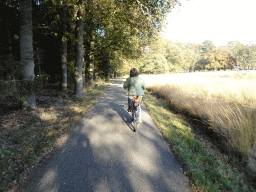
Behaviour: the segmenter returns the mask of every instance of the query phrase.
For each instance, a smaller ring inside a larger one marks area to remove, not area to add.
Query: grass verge
[[[0,161],[0,191],[8,191],[9,189],[17,187],[17,184],[26,181],[29,172],[36,166],[52,151],[54,147],[59,146],[66,140],[68,134],[79,120],[84,116],[92,105],[111,83],[98,82],[86,88],[84,92],[84,96],[80,98],[75,98],[70,94],[61,92],[57,92],[57,90],[43,90],[37,97],[37,109],[32,111],[25,110],[12,112],[7,116],[14,117],[8,121],[8,118],[1,126],[2,132],[1,136]],[[21,122],[25,119],[27,119],[26,124]],[[23,116],[19,118],[17,114]]]
[[[163,135],[169,143],[173,151],[177,158],[181,163],[185,171],[185,173],[190,179],[193,188],[197,191],[253,191],[255,190],[247,179],[246,174],[238,169],[236,159],[230,160],[227,156],[220,153],[213,144],[205,139],[196,136],[188,122],[187,122],[179,115],[172,113],[168,104],[163,100],[159,100],[151,93],[147,92],[143,100],[156,124],[159,128]]]

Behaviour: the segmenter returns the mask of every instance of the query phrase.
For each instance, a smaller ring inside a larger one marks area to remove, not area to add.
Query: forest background
[[[163,25],[163,21],[167,13],[178,3],[176,0],[170,1],[106,1],[98,0],[85,1],[81,0],[75,1],[70,1],[66,0],[62,1],[38,0],[34,1],[28,0],[17,1],[1,0],[1,6],[0,25],[1,29],[0,58],[0,66],[1,92],[2,98],[7,94],[16,95],[23,101],[24,107],[36,108],[34,94],[45,78],[51,83],[60,83],[62,91],[68,88],[73,89],[76,96],[83,96],[83,89],[85,84],[91,82],[97,77],[104,78],[108,78],[110,73],[119,74],[124,74],[123,68],[126,64],[123,60],[131,61],[141,57],[143,49],[150,43],[157,32],[159,32]]]
[[[33,1],[29,0],[17,1],[1,0],[0,10],[0,65],[1,97],[8,95],[16,95],[29,107],[35,108],[35,99],[30,96],[30,102],[26,102],[24,95],[32,95],[45,80],[51,83],[59,83],[60,89],[64,90],[68,88],[73,89],[76,96],[83,96],[83,87],[97,78],[107,79],[111,76],[123,75],[128,74],[132,67],[138,68],[141,74],[166,74],[177,72],[206,71],[210,70],[255,69],[256,49],[256,44],[245,45],[238,41],[230,41],[227,46],[216,47],[211,40],[206,40],[200,44],[194,43],[182,43],[164,39],[161,34],[166,16],[175,6],[179,5],[178,0],[166,1],[123,1],[95,0],[85,1],[79,0],[75,1],[63,0],[37,0]],[[30,50],[22,48],[22,44],[28,44],[28,38],[33,39]],[[27,8],[31,16],[27,17],[21,12]],[[22,32],[22,27],[26,29],[31,28],[32,32]],[[30,64],[30,74],[26,74],[25,70]],[[21,52],[25,50],[27,57]],[[30,27],[27,22],[21,21],[29,21]]]

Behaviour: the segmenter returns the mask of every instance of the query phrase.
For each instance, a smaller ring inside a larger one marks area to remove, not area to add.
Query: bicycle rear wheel
[[[135,109],[133,112],[133,122],[134,132],[136,132],[137,128],[138,120],[137,116],[137,112]]]

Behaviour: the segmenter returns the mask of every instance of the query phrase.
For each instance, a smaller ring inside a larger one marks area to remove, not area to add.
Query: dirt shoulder
[[[86,88],[84,97],[78,99],[73,96],[73,91],[70,90],[65,93],[58,91],[58,85],[49,85],[44,89],[40,93],[36,94],[37,109],[31,111],[23,109],[13,110],[7,110],[2,112],[0,118],[0,134],[0,150],[1,154],[0,177],[0,190],[5,191],[17,188],[18,184],[25,183],[31,172],[48,158],[51,156],[51,153],[65,142],[67,135],[81,118],[85,115],[92,105],[110,84],[98,82]]]

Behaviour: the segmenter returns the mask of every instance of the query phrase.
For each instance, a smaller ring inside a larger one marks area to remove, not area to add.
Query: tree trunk
[[[8,44],[9,54],[13,55],[12,54],[12,49],[11,42],[10,33],[8,20],[6,20],[7,36],[8,38]]]
[[[63,29],[62,42],[62,52],[61,57],[62,73],[62,89],[63,91],[67,90],[67,38],[66,34],[67,32],[67,24],[66,26],[67,18],[67,4],[66,0],[63,0],[63,26],[62,31]]]
[[[85,83],[89,82],[90,76],[89,72],[90,60],[90,43],[86,42],[85,43],[85,53],[84,57],[85,61],[85,79],[84,77]]]
[[[20,49],[21,63],[26,64],[23,68],[22,73],[23,80],[29,81],[34,82],[34,68],[33,47],[33,40],[32,19],[32,0],[21,0],[19,9],[20,15]],[[32,109],[36,108],[35,94],[33,92],[28,96],[24,102],[24,107],[27,108],[32,108]],[[32,84],[31,86],[31,91],[32,89]]]
[[[43,74],[41,73],[40,60],[40,49],[38,49],[37,56],[37,62],[39,75]]]
[[[83,7],[81,3],[77,15],[78,19],[76,23],[76,54],[75,63],[76,69],[75,76],[76,74],[75,81],[75,96],[80,97],[83,95],[83,80],[82,75],[83,59],[84,55],[83,48],[83,33],[84,19],[82,13],[84,6]]]
[[[108,83],[110,80],[110,73],[108,71],[107,78]]]
[[[93,82],[94,74],[94,47],[95,35],[92,35],[92,40],[90,44],[90,70],[89,68],[90,74],[90,79],[91,83]]]

